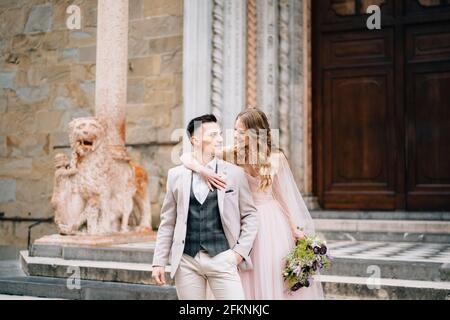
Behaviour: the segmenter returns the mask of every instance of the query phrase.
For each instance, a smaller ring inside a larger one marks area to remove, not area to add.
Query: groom
[[[227,188],[223,190],[210,190],[202,177],[183,166],[178,166],[169,170],[167,182],[167,191],[161,211],[161,222],[158,231],[154,255],[152,276],[159,285],[165,284],[165,266],[170,263],[171,267],[171,277],[175,279],[176,290],[180,300],[206,300],[206,288],[208,283],[216,299],[245,299],[243,289],[237,267],[243,270],[253,268],[249,256],[257,231],[257,221],[256,210],[244,171],[238,167],[215,157],[216,151],[222,147],[223,141],[220,128],[214,115],[204,115],[189,121],[187,132],[193,147],[193,155],[198,162],[215,170],[220,175],[226,175]]]

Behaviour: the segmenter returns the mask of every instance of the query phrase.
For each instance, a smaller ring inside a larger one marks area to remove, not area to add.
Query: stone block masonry
[[[95,65],[97,18],[97,0],[60,1],[56,0],[17,0],[0,2],[0,211],[11,217],[34,217],[45,218],[53,215],[50,201],[53,185],[53,158],[57,152],[69,152],[67,130],[70,119],[94,114],[95,92]],[[171,161],[172,147],[170,137],[172,130],[182,127],[182,82],[183,0],[129,0],[129,57],[126,142],[134,159],[143,165],[149,173],[150,193],[154,226],[159,225],[159,213],[162,202],[161,192],[165,190],[167,170],[174,165]],[[27,223],[0,223],[0,245],[25,245],[27,240]],[[69,30],[66,26],[68,4],[77,4],[81,10],[81,30]],[[55,232],[54,225],[40,225],[37,231],[40,235]]]

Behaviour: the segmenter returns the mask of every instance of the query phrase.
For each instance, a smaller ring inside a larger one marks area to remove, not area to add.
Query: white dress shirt
[[[210,190],[205,180],[199,173],[195,172],[193,172],[192,186],[194,195],[201,205],[205,201]],[[216,167],[217,160],[215,157],[205,166],[215,171]]]

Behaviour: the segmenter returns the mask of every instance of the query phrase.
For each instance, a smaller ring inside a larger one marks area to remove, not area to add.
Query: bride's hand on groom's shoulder
[[[199,173],[205,180],[210,190],[212,191],[214,187],[220,190],[225,189],[226,187],[226,182],[224,177],[220,175],[219,175],[212,170],[208,168],[204,167],[202,167]]]

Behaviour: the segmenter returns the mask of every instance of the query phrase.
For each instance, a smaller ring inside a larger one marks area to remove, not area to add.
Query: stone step
[[[338,241],[329,243],[330,249],[335,249],[332,254],[335,258],[332,270],[326,271],[326,274],[353,276],[367,276],[368,267],[374,265],[379,267],[383,278],[438,281],[449,279],[448,269],[440,268],[445,263],[450,263],[450,246],[447,247],[447,258],[437,251],[433,251],[433,247],[444,247],[440,244],[391,243],[373,242],[361,242]],[[36,245],[32,247],[32,255],[39,257],[54,257],[69,260],[112,261],[130,263],[152,264],[154,242],[145,244],[121,245],[101,248],[91,247],[71,247],[44,245]],[[424,258],[420,255],[428,252],[428,256]],[[388,246],[395,249],[390,251]],[[397,258],[399,252],[403,253]]]
[[[27,257],[25,252],[21,252],[21,257],[28,262],[27,268],[38,263],[32,259],[39,259],[45,268],[49,268],[58,277],[28,276],[24,275],[0,278],[0,294],[32,296],[48,298],[71,299],[176,299],[176,292],[173,285],[162,287],[150,285],[105,281],[81,280],[80,289],[69,289],[67,279],[70,274],[66,274],[68,264],[66,260],[62,260],[65,264],[60,265],[56,263],[55,258],[43,258]],[[328,275],[321,275],[319,279],[323,283],[326,299],[447,299],[450,293],[450,282],[439,282],[380,278],[380,289],[371,289],[368,285],[371,278]],[[75,262],[80,266],[80,277],[86,274],[105,279],[113,279],[121,281],[122,273],[113,271],[105,267],[114,268],[111,264],[105,265],[105,262],[91,262],[87,263],[79,261]],[[125,268],[121,272],[133,274],[137,270],[116,262],[117,268]],[[126,275],[126,281],[136,281],[136,278],[132,279]],[[148,280],[147,273],[143,279]],[[45,262],[41,259],[50,259]],[[53,270],[62,270],[57,273]]]
[[[367,277],[373,274],[375,269],[383,278],[396,279],[432,281],[448,281],[448,279],[442,279],[440,270],[442,263],[433,262],[393,260],[385,259],[355,258],[350,257],[348,258],[334,258],[332,268],[323,271],[322,274],[327,275],[352,276],[357,277]]]
[[[24,274],[19,265],[19,261],[18,259],[16,260],[0,260],[0,278],[3,277],[19,276]]]
[[[445,211],[427,212],[403,211],[356,211],[334,210],[310,210],[311,216],[315,219],[346,219],[369,220],[410,220],[433,221],[450,221],[450,212]]]
[[[371,220],[349,219],[315,219],[316,230],[342,231],[363,232],[372,232],[409,233],[418,233],[441,234],[450,234],[450,221],[422,221],[414,220],[416,221],[408,220]]]
[[[47,298],[41,298],[32,296],[16,295],[4,294],[0,294],[0,300],[62,300],[64,299],[53,298],[55,299]]]
[[[440,269],[440,277],[442,281],[450,281],[450,263],[446,263],[442,265]]]
[[[403,220],[378,220],[338,219],[314,219],[316,231],[319,235],[327,240],[375,241],[400,242],[450,243],[450,221],[435,221]]]
[[[25,248],[21,247],[14,246],[10,245],[8,246],[4,245],[0,245],[0,261],[7,260],[17,260],[19,256],[19,251],[21,250],[25,250]]]
[[[24,276],[22,277],[0,278],[0,294],[59,299],[90,300],[116,299],[123,300],[172,300],[177,299],[175,287],[171,285],[160,287],[152,285],[146,285],[123,283],[81,280],[79,289],[68,289],[66,279],[56,278]],[[395,299],[408,300],[445,300],[450,298],[450,282],[438,282],[386,279],[379,279],[379,283],[370,282],[370,278],[320,275],[326,299],[337,300]],[[379,287],[373,287],[369,285],[379,285]]]
[[[50,277],[59,278],[68,278],[75,273],[79,275],[81,280],[91,280],[141,284],[147,284],[151,285],[155,284],[152,278],[152,268],[151,264],[145,263],[133,263],[109,261],[73,260],[66,260],[61,258],[41,257],[30,257],[27,251],[20,251],[20,260],[23,271],[30,276]],[[166,270],[166,279],[169,284],[174,283],[169,274],[169,267]]]
[[[140,263],[151,264],[153,259],[153,254],[155,246],[155,241],[150,242],[129,244],[112,245],[103,247],[83,246],[54,245],[50,244],[33,244],[30,251],[30,257],[45,257],[60,258],[66,260],[79,260],[102,261],[109,261],[135,263]]]
[[[380,276],[384,278],[399,279],[433,281],[448,281],[448,263],[450,263],[450,244],[400,242],[396,243],[376,242],[340,241],[332,241],[328,243],[329,252],[333,258],[333,266],[328,270],[324,270],[324,274],[348,276],[366,277],[372,274],[374,269],[380,272]]]
[[[321,275],[321,280],[326,296],[357,297],[360,299],[375,299],[398,300],[447,300],[450,295],[450,282],[439,282],[381,278],[377,279],[364,277],[354,277],[326,275]]]
[[[175,287],[171,285],[160,287],[152,285],[131,284],[125,283],[110,282],[81,280],[79,289],[70,289],[68,288],[66,279],[56,278],[25,276],[20,277],[0,278],[0,294],[58,299],[83,300],[178,300]]]

